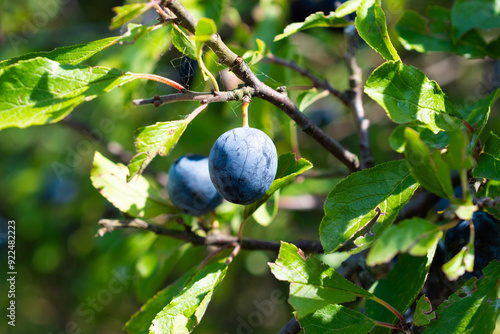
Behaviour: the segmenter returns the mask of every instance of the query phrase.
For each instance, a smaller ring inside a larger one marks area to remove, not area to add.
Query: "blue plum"
[[[211,179],[218,192],[227,200],[233,203],[245,205],[256,201],[265,194],[271,185],[276,175],[278,158],[276,149],[271,139],[263,132],[257,129],[251,128],[235,128],[224,133],[217,139],[211,150],[209,157],[209,170]]]
[[[170,168],[168,175],[167,191],[173,204],[182,211],[193,216],[197,216],[205,214],[213,210],[222,202],[222,198],[217,192],[210,179],[208,167],[208,158],[200,155],[185,155],[175,161]]]

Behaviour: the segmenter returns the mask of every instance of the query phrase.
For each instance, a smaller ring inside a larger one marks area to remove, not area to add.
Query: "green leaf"
[[[363,0],[357,11],[357,16],[355,22],[356,27],[361,38],[376,51],[382,55],[387,60],[392,60],[397,61],[401,59],[391,42],[388,34],[385,15],[379,4],[380,0]]]
[[[474,257],[474,248],[468,247],[472,245],[470,243],[464,247],[449,261],[442,266],[442,269],[445,274],[450,281],[456,280],[461,276],[467,271],[471,272],[473,271]]]
[[[459,38],[468,31],[475,28],[486,30],[496,28],[500,28],[500,6],[497,0],[456,0],[453,5],[451,13],[452,13],[452,18],[453,34],[455,39]]]
[[[500,181],[500,138],[492,132],[489,135],[483,148],[483,150],[477,161],[477,166],[473,172],[473,176],[477,178],[486,178],[498,181]]]
[[[325,90],[320,91],[319,92],[317,88],[312,88],[310,89],[302,92],[298,94],[297,98],[297,102],[299,110],[303,112],[305,111],[307,107],[308,107],[317,101],[325,97],[329,96],[329,92]]]
[[[405,11],[397,23],[396,30],[399,34],[399,38],[404,47],[409,50],[415,50],[419,52],[443,52],[454,53],[469,58],[481,58],[491,54],[485,41],[475,30],[469,32],[454,42],[452,37],[451,16],[451,12],[449,9],[437,6],[431,6],[429,9],[429,19],[425,18],[415,11]]]
[[[123,329],[127,330],[130,334],[148,334],[150,325],[158,313],[167,305],[172,301],[174,297],[178,295],[186,284],[190,281],[196,272],[195,268],[193,268],[173,283],[166,288],[157,293],[154,297],[150,299],[142,306],[140,310],[135,313],[125,325]]]
[[[436,319],[436,313],[432,311],[432,306],[428,298],[423,295],[417,300],[414,316],[413,318],[413,322],[416,326],[420,326],[429,325],[430,321]]]
[[[418,186],[417,182],[412,177],[405,160],[400,160],[377,165],[377,166],[350,175],[341,181],[332,189],[325,202],[325,214],[320,226],[320,238],[326,254],[336,250],[372,220],[376,220],[371,230],[377,235],[392,224],[401,208],[407,203]],[[380,212],[379,217],[376,211]]]
[[[423,219],[415,217],[415,218],[405,220],[395,225],[391,226],[384,231],[379,238],[375,240],[366,260],[367,265],[372,266],[388,262],[398,253],[403,253],[407,252],[414,256],[423,256],[427,255],[429,249],[434,248],[443,235],[443,232],[439,230],[439,227]]]
[[[139,128],[134,132],[135,139],[135,143],[137,154],[133,157],[128,166],[129,172],[127,179],[128,182],[138,175],[140,175],[156,155],[166,156],[178,141],[189,123],[190,119],[184,119],[186,120],[181,120],[165,122],[158,122],[149,126]]]
[[[191,58],[196,60],[196,46],[194,41],[178,26],[174,25],[171,31],[172,41],[173,45],[183,54]]]
[[[336,17],[344,17],[352,13],[356,12],[358,8],[361,4],[363,0],[350,0],[343,2],[335,11]]]
[[[303,158],[298,161],[295,160],[295,153],[286,153],[279,156],[277,171],[275,179],[268,190],[260,199],[253,203],[245,206],[245,209],[243,215],[243,220],[247,219],[262,205],[267,201],[272,194],[292,181],[294,177],[299,175],[313,167],[313,166],[310,162]]]
[[[276,216],[278,212],[279,205],[280,189],[273,193],[271,200],[269,200],[272,212],[268,212],[267,203],[262,204],[252,215],[252,216],[257,223],[263,226],[267,226],[273,221]]]
[[[495,323],[500,313],[500,302],[498,298],[500,279],[500,262],[493,260],[483,269],[484,277],[478,280],[474,277],[470,280],[461,288],[452,295],[445,302],[441,303],[437,309],[437,318],[431,322],[424,332],[424,334],[440,334],[459,333],[484,334],[493,333],[495,328]]]
[[[405,128],[405,135],[406,143],[405,150],[405,154],[408,164],[413,175],[422,185],[425,188],[431,192],[441,197],[450,199],[454,197],[453,187],[451,181],[451,169],[444,161],[439,151],[436,150],[431,153],[428,147],[422,141],[417,132],[410,128]]]
[[[311,14],[302,22],[297,22],[290,24],[286,26],[283,33],[278,35],[274,39],[274,41],[278,41],[296,33],[302,31],[312,28],[319,27],[343,27],[353,24],[342,17],[337,16],[335,12],[332,12],[328,15],[326,15],[322,12],[318,12]]]
[[[115,164],[103,156],[97,151],[94,157],[93,166],[91,172],[91,180],[94,187],[119,210],[131,216],[144,218],[155,217],[162,214],[179,212],[167,199],[162,198],[158,190],[145,178],[140,175],[136,180],[126,183],[128,168],[120,164]]]
[[[425,144],[431,148],[442,149],[448,146],[450,141],[450,137],[449,132],[441,131],[436,134],[435,135],[432,131],[425,127],[414,124],[404,125],[400,125],[396,127],[389,138],[390,145],[393,149],[399,153],[404,153],[406,142],[404,135],[405,128],[409,127],[413,129],[419,133],[421,139]]]
[[[396,263],[392,269],[386,277],[378,281],[371,287],[369,291],[392,306],[402,314],[411,306],[421,292],[427,277],[435,253],[436,247],[432,247],[426,256],[422,257],[414,257],[408,254],[400,254]],[[371,318],[383,322],[394,323],[398,320],[396,316],[385,307],[371,300],[367,300],[365,306],[365,314]],[[376,327],[370,334],[389,333],[387,328]]]
[[[374,297],[372,294],[346,279],[332,268],[322,263],[319,259],[314,256],[306,259],[303,252],[294,245],[282,241],[278,259],[273,263],[269,263],[271,271],[278,280],[286,281],[290,282],[290,294],[289,303],[295,308],[297,317],[300,319],[328,305],[346,302],[353,301],[358,297],[365,297],[370,298]]]
[[[202,49],[204,43],[210,40],[213,35],[217,32],[217,28],[215,22],[211,19],[205,18],[201,18],[197,23],[195,34],[196,58],[200,67],[202,71],[203,77],[205,81],[211,79],[214,85],[218,89],[216,81],[213,76],[206,67],[203,60],[203,54]]]
[[[465,133],[465,129],[461,131],[455,131],[449,132],[450,142],[446,151],[442,155],[443,160],[447,163],[450,170],[456,170],[460,176],[462,184],[467,184],[467,171],[471,169],[474,165],[474,161],[470,155],[467,151],[467,146],[469,142],[469,138],[467,133]],[[441,177],[445,177],[445,175],[441,175]],[[437,155],[437,152],[432,152]]]
[[[133,42],[148,33],[162,27],[161,25],[151,26],[146,26],[130,23],[127,27],[127,31],[122,35],[70,46],[68,46],[57,48],[51,51],[45,51],[28,53],[17,57],[6,60],[0,62],[0,69],[18,62],[22,60],[26,60],[39,57],[50,59],[58,62],[61,64],[77,64],[87,59],[106,48],[117,43],[128,42]]]
[[[137,17],[141,15],[148,10],[153,7],[153,2],[147,2],[143,3],[130,4],[122,6],[113,7],[112,9],[117,14],[111,19],[110,31],[118,28],[127,22],[132,20]]]
[[[250,65],[254,65],[261,61],[264,57],[266,53],[266,45],[264,41],[260,39],[256,39],[257,49],[256,51],[252,51],[250,50],[246,51],[244,55],[241,57]]]
[[[28,60],[19,61],[0,70],[0,91],[3,92],[0,98],[0,129],[12,127],[24,128],[30,126],[57,122],[69,114],[77,105],[90,100],[109,91],[115,87],[120,86],[135,79],[135,77],[119,70],[102,67],[93,67],[78,65],[61,64],[45,58],[38,57]]]
[[[150,327],[150,334],[165,334],[170,333],[174,334],[181,333],[190,333],[195,326],[199,324],[206,310],[215,290],[224,278],[228,267],[228,250],[223,253],[197,271],[185,285],[181,292],[176,296],[157,314]]]
[[[376,322],[370,318],[361,313],[340,305],[328,305],[321,309],[300,319],[300,324],[306,334],[333,334],[337,333],[362,334],[367,334],[375,326]]]
[[[212,36],[213,35],[217,32],[217,28],[215,22],[211,19],[206,18],[202,18],[197,22],[195,34],[195,39],[198,53],[200,48],[201,50],[201,45],[206,42],[209,41]]]
[[[87,59],[106,48],[117,43],[121,39],[121,36],[116,37],[111,37],[91,42],[57,48],[51,51],[45,51],[28,53],[23,55],[0,62],[0,70],[8,66],[16,63],[20,61],[40,57],[50,59],[58,62],[61,64],[77,64]]]
[[[400,62],[386,62],[374,71],[369,77],[365,86],[365,92],[380,105],[384,108],[390,118],[397,123],[405,123],[416,122],[428,128],[435,133],[442,131],[451,131],[460,128],[463,120],[436,82],[428,79],[422,71],[412,66],[406,65]]]

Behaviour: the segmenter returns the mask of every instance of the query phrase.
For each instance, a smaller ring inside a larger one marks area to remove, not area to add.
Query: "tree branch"
[[[155,96],[154,98],[144,99],[138,99],[133,101],[133,105],[140,105],[153,104],[156,106],[167,103],[186,101],[199,101],[205,103],[219,102],[240,101],[246,96],[253,96],[255,92],[253,88],[245,86],[231,91],[222,91],[210,93],[195,92],[189,91],[181,93],[172,94],[160,96]]]
[[[348,27],[345,29],[345,33],[347,40],[347,48],[345,56],[345,61],[350,75],[349,78],[350,90],[346,91],[347,99],[347,104],[352,111],[358,131],[360,152],[361,152],[361,169],[372,167],[374,162],[369,140],[369,136],[368,131],[370,123],[366,117],[362,100],[363,88],[362,71],[357,62],[356,57],[356,53],[358,41],[358,33],[354,27]]]
[[[293,61],[289,61],[285,59],[269,54],[267,57],[262,59],[263,62],[268,62],[283,66],[291,69],[299,74],[304,77],[308,79],[313,83],[313,87],[323,89],[328,91],[332,95],[338,98],[344,105],[348,106],[348,99],[347,95],[336,89],[332,86],[325,80],[322,80],[310,73],[310,71],[304,68],[300,67],[297,63]]]
[[[211,246],[224,247],[230,245],[239,244],[241,249],[250,250],[264,250],[278,253],[280,248],[280,242],[274,241],[268,241],[244,238],[239,241],[237,237],[233,236],[218,234],[213,234],[206,237],[201,236],[192,231],[187,229],[183,231],[170,229],[157,225],[148,223],[138,218],[131,220],[117,220],[103,219],[98,222],[101,228],[97,231],[96,236],[102,236],[117,229],[125,229],[129,228],[150,231],[156,234],[170,237],[188,242],[196,246]],[[323,253],[323,249],[319,241],[308,241],[300,240],[291,243],[304,251],[310,253]]]
[[[220,63],[226,66],[242,81],[255,89],[255,96],[259,97],[271,103],[283,111],[300,126],[303,131],[309,135],[338,159],[343,163],[353,172],[359,170],[359,161],[357,156],[346,149],[323,131],[302,113],[286,95],[278,92],[265,84],[258,79],[241,57],[237,55],[229,49],[221,39],[219,34],[214,34],[209,41],[205,43],[218,57]],[[164,0],[163,5],[172,11],[180,21],[180,25],[192,33],[195,34],[195,20],[182,4],[176,0]]]

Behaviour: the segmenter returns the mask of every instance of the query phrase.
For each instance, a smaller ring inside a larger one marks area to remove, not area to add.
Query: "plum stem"
[[[248,108],[251,101],[249,97],[245,96],[242,101],[242,109],[243,121],[243,125],[241,125],[245,128],[247,128],[249,127],[248,118]]]

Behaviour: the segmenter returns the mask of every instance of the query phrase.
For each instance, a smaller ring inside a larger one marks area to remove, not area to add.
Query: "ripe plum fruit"
[[[217,192],[210,179],[208,167],[208,158],[200,155],[185,155],[175,161],[170,168],[168,175],[167,191],[173,204],[182,211],[193,216],[197,216],[205,214],[215,209],[221,203],[222,198]]]
[[[253,128],[249,128],[243,127],[230,130],[221,135],[216,141],[211,150],[209,157],[209,170],[211,179],[218,192],[227,200],[233,203],[245,205],[256,201],[265,194],[270,187],[276,175],[278,158],[275,146],[271,139],[263,131]]]

